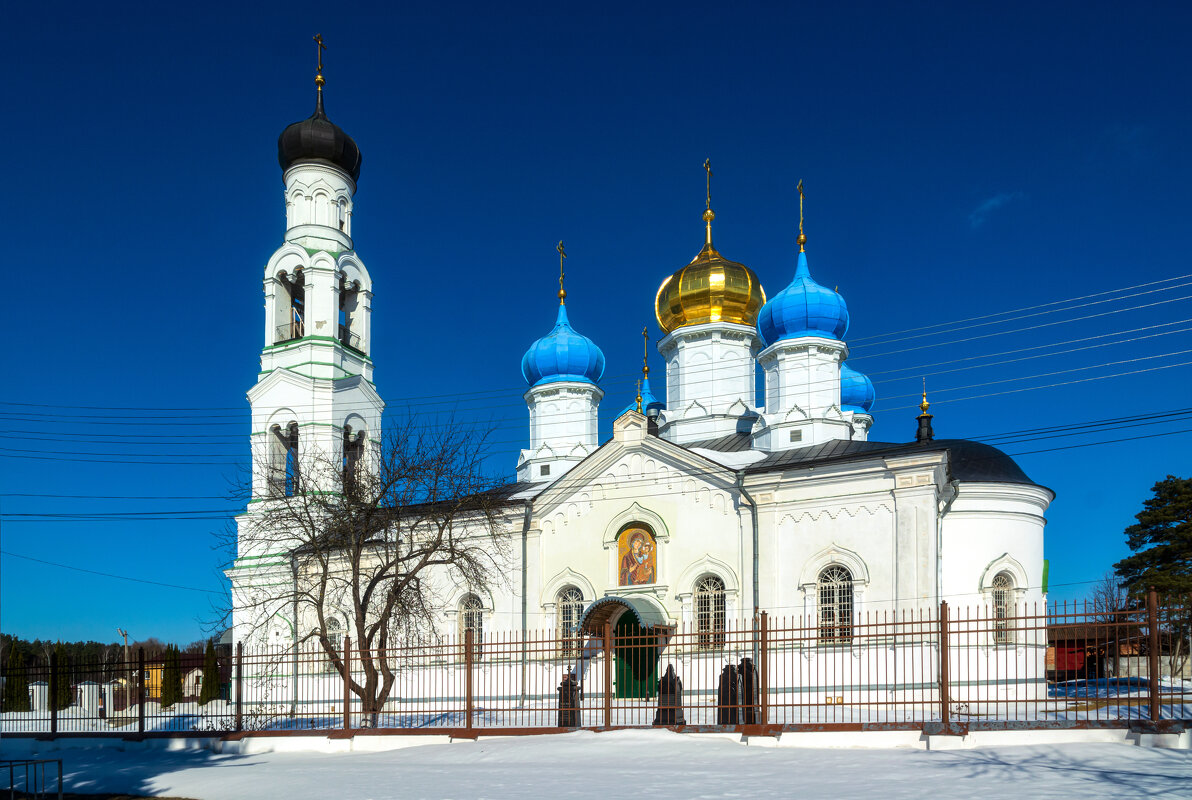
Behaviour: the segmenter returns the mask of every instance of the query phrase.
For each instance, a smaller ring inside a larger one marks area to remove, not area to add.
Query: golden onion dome
[[[706,225],[706,241],[704,247],[690,263],[664,280],[657,293],[655,305],[658,324],[666,334],[680,327],[715,322],[725,322],[754,326],[759,312],[766,301],[764,290],[754,272],[745,265],[724,258],[712,244],[711,223],[715,216],[710,208],[703,214]]]

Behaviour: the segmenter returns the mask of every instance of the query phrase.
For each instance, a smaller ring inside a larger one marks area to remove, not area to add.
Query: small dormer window
[[[791,430],[790,433],[790,443],[798,443],[802,441],[802,430]]]
[[[550,465],[540,465],[540,476],[550,476]]]

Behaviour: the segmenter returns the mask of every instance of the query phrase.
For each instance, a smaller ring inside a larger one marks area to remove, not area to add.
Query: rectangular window
[[[802,430],[791,430],[790,433],[790,442],[793,443],[802,442]]]
[[[540,465],[540,476],[550,476],[550,465]]]

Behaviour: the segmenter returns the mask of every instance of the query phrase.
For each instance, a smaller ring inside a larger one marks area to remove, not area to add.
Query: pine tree
[[[1142,594],[1152,585],[1161,594],[1169,597],[1192,594],[1192,479],[1169,476],[1152,486],[1153,497],[1145,500],[1143,510],[1136,515],[1138,522],[1125,530],[1128,545],[1134,554],[1114,564],[1116,573],[1134,594]]]
[[[208,641],[205,649],[202,673],[202,682],[198,704],[204,706],[212,700],[219,699],[221,691],[219,670],[214,647],[212,642]]]
[[[1169,475],[1152,487],[1153,496],[1145,501],[1143,510],[1136,515],[1137,523],[1126,528],[1127,543],[1134,554],[1115,564],[1115,571],[1132,594],[1138,596],[1145,594],[1151,586],[1157,590],[1159,603],[1158,616],[1160,635],[1164,641],[1160,648],[1165,655],[1172,675],[1180,674],[1189,656],[1187,643],[1192,635],[1192,479]]]
[[[26,712],[30,710],[30,701],[27,674],[25,664],[14,642],[10,642],[8,662],[5,669],[5,677],[1,707],[4,712]]]
[[[54,654],[57,666],[57,670],[55,694],[51,701],[54,708],[58,710],[63,710],[69,707],[73,701],[73,696],[70,664],[65,646],[60,642],[54,646]]]

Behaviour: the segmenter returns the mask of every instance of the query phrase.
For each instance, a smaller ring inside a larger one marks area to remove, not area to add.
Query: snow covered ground
[[[660,798],[755,798],[880,796],[884,799],[997,796],[1047,799],[1081,797],[1186,798],[1192,795],[1192,751],[1167,750],[1108,743],[1006,746],[944,751],[820,749],[746,746],[726,738],[681,735],[662,730],[632,730],[603,733],[582,732],[425,745],[377,753],[274,753],[254,755],[214,755],[208,752],[147,750],[122,752],[107,748],[65,749],[41,757],[64,758],[68,792],[125,792],[209,800],[335,798],[339,800],[379,800],[383,798],[615,798],[638,795]]]

